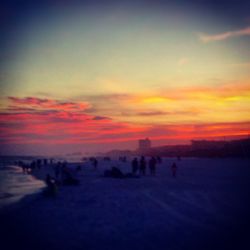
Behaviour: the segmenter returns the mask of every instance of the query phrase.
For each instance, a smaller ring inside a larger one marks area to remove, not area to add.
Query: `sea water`
[[[17,166],[9,164],[4,163],[0,163],[0,208],[12,204],[21,200],[25,196],[39,192],[45,187],[45,183],[44,182],[37,179],[30,174],[24,174],[21,168]]]

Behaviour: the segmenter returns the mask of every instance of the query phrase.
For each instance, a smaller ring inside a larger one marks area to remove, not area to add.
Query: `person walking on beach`
[[[138,162],[137,158],[134,158],[132,162],[132,172],[134,176],[137,172],[138,170]]]
[[[41,168],[41,159],[37,159],[36,164],[39,171]]]
[[[140,167],[139,165],[140,174],[145,175],[146,173],[146,162],[144,156],[142,156],[140,160]]]
[[[58,180],[60,174],[61,168],[61,162],[59,162],[61,161],[57,162],[56,166],[54,167],[55,175],[56,179]]]
[[[47,188],[44,192],[44,195],[47,196],[55,196],[57,191],[57,187],[55,179],[53,178],[48,174],[47,173],[46,180]]]
[[[98,163],[98,161],[95,157],[93,160],[93,165],[95,169],[97,169]]]
[[[159,156],[157,156],[156,159],[157,159],[157,163],[161,164],[162,162],[162,158]]]
[[[24,174],[26,173],[26,169],[24,164],[21,160],[20,162],[19,160],[18,165],[19,166],[21,167]]]
[[[149,161],[149,165],[150,173],[151,175],[155,175],[156,171],[156,161],[155,157],[151,157],[151,159]]]
[[[174,162],[171,167],[172,172],[172,176],[175,177],[176,177],[177,167],[176,163]]]

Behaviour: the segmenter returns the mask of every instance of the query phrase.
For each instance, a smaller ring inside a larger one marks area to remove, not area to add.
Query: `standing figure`
[[[150,157],[152,158],[149,160],[149,165],[150,173],[151,175],[155,175],[156,169],[156,159],[154,157]]]
[[[171,167],[172,172],[172,176],[175,177],[176,177],[177,167],[176,163],[174,162]]]
[[[26,167],[24,163],[22,161],[20,165],[22,167],[23,173],[26,173]]]
[[[44,194],[44,195],[49,196],[55,196],[57,191],[57,186],[55,180],[56,179],[54,179],[48,174],[47,173],[46,180],[47,188],[45,189]]]
[[[42,164],[41,159],[37,159],[37,166],[40,171],[41,167],[41,162]]]
[[[140,164],[139,168],[140,170],[140,174],[145,175],[146,173],[146,162],[144,156],[142,156],[140,160]]]
[[[93,160],[93,165],[95,169],[97,169],[98,163],[97,159],[95,157]]]
[[[59,162],[61,161],[57,162],[56,166],[54,167],[55,175],[56,179],[58,180],[61,170],[61,162]]]
[[[162,158],[159,156],[157,156],[157,163],[161,164],[162,162]]]
[[[137,172],[138,170],[138,162],[137,158],[134,158],[132,162],[132,172],[134,176]]]

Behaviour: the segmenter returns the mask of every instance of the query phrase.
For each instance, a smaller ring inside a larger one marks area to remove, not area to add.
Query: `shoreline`
[[[14,201],[9,204],[3,205],[0,209],[0,214],[11,212],[13,212],[22,208],[27,205],[29,205],[29,203],[34,201],[38,199],[41,195],[45,187],[39,189],[41,189],[42,190],[36,192],[24,195],[23,197],[16,201]],[[32,172],[28,173],[22,173],[22,175],[31,175],[32,177],[33,178],[37,180],[45,182],[44,181],[43,176],[40,174],[36,172]],[[12,165],[21,169],[22,169],[21,167],[17,165]]]

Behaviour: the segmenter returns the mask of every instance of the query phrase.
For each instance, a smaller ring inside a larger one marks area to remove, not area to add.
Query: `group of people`
[[[146,160],[144,156],[141,156],[140,160],[139,161],[136,157],[132,160],[131,164],[132,168],[132,174],[135,175],[139,173],[141,175],[146,175],[146,166],[148,165],[150,175],[156,175],[156,168],[157,162],[159,165],[162,161],[160,157],[151,157],[148,162],[148,164],[147,164]],[[172,176],[175,177],[176,177],[177,170],[177,166],[175,162],[171,165]]]
[[[79,184],[79,181],[75,176],[74,172],[77,172],[81,170],[81,166],[78,165],[74,171],[73,170],[68,168],[67,163],[66,161],[62,162],[58,161],[55,165],[53,165],[54,174],[55,178],[51,177],[51,175],[49,174],[47,174],[46,179],[47,188],[45,189],[44,194],[47,196],[55,196],[57,192],[58,186],[59,185],[75,185]]]
[[[36,169],[40,170],[42,166],[49,165],[47,164],[52,165],[53,165],[53,159],[48,160],[48,159],[44,158],[46,159],[35,159],[30,162],[32,163],[28,163],[23,161],[19,161],[15,162],[15,164],[21,167],[23,171],[23,173],[28,174],[29,174],[33,171],[32,170]]]
[[[146,175],[146,168],[147,164],[146,160],[144,156],[141,156],[140,160],[139,160],[136,158],[133,159],[131,164],[132,166],[132,171],[133,175],[135,175],[139,172],[140,175]],[[151,157],[149,161],[148,160],[148,164],[149,170],[151,175],[155,175],[156,173],[156,165],[157,163],[161,163],[161,161],[158,161],[160,160],[154,157]]]
[[[55,196],[57,190],[57,186],[61,184],[64,185],[75,185],[79,183],[74,173],[81,171],[81,167],[79,164],[76,168],[75,171],[69,168],[66,161],[54,163],[53,160],[48,161],[47,159],[38,159],[32,161],[31,164],[26,164],[23,162],[19,161],[18,165],[22,167],[24,173],[28,173],[28,169],[32,170],[36,168],[39,169],[44,165],[51,165],[54,171],[54,177],[47,173],[46,180],[47,187],[44,193],[47,196]],[[156,166],[162,162],[162,160],[159,156],[157,157],[152,156],[148,161],[143,155],[139,159],[136,157],[131,161],[132,172],[128,174],[123,174],[118,168],[114,167],[104,175],[108,177],[116,177],[120,178],[127,177],[134,177],[145,176],[147,168],[151,176],[156,176]],[[171,166],[172,177],[176,177],[177,170],[177,166],[175,162]],[[94,168],[97,169],[98,165],[98,160],[94,157],[90,157],[89,160],[91,161]],[[124,157],[120,157],[118,161],[126,162],[128,158]],[[112,160],[109,157],[108,160]]]
[[[65,161],[61,162],[61,161],[54,163],[53,159],[48,160],[46,159],[38,159],[34,160],[30,163],[29,164],[22,161],[19,161],[15,163],[19,166],[20,166],[25,174],[29,173],[33,173],[31,172],[36,169],[40,171],[43,167],[44,166],[49,166],[49,168],[51,168],[54,177],[52,177],[52,175],[48,173],[47,174],[45,178],[45,182],[47,186],[45,190],[44,191],[44,195],[47,196],[55,196],[56,193],[59,185],[75,185],[79,184],[79,181],[76,177],[76,173],[80,171],[81,170],[81,166],[79,165],[74,169],[69,168],[67,162]]]
[[[162,158],[159,156],[152,156],[147,162],[146,157],[142,156],[138,159],[136,156],[131,163],[132,171],[131,173],[126,175],[133,177],[141,175],[144,176],[146,175],[146,170],[148,165],[148,170],[150,175],[155,176],[156,174],[156,165],[162,163]],[[110,174],[110,173],[114,173],[115,174],[111,174],[111,176],[121,176],[121,173],[118,174],[117,167],[115,167],[105,173],[105,176],[110,176]],[[89,160],[94,168],[95,169],[97,169],[99,163],[96,157],[90,157]],[[173,178],[174,177],[176,177],[177,170],[177,166],[175,162],[171,165],[171,170]],[[119,156],[119,161],[126,163],[127,161],[127,157],[125,156]],[[103,160],[106,161],[111,161],[111,157],[104,157]],[[86,157],[84,160],[88,160]],[[180,160],[179,158],[178,156],[178,160]]]
[[[62,162],[56,162],[58,163],[54,166],[54,170],[55,176],[57,180],[60,180],[61,184],[68,185],[73,185],[78,184],[78,181],[75,175],[77,175],[75,174],[81,170],[81,166],[78,165],[74,170],[68,168],[67,163],[66,161]]]

